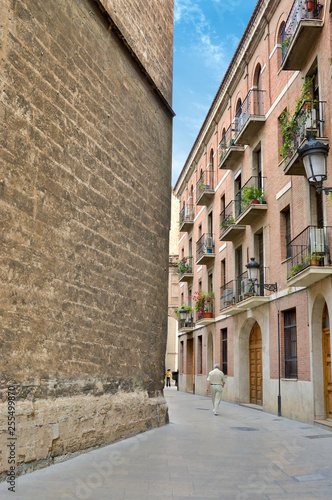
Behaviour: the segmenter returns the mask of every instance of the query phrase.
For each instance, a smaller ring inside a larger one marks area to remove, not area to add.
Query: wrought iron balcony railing
[[[219,236],[221,237],[226,230],[232,225],[235,224],[236,214],[237,210],[236,209],[236,205],[239,203],[234,200],[232,200],[222,211],[220,214],[220,231]]]
[[[185,257],[181,260],[178,263],[179,280],[181,281],[182,277],[185,275],[189,274],[193,274],[193,257],[191,256],[187,256],[189,257]]]
[[[196,190],[196,203],[198,202],[201,197],[204,193],[205,192],[213,191],[214,189],[214,172],[211,165],[203,172],[203,173],[197,183]]]
[[[188,313],[186,318],[182,320],[180,318],[179,321],[179,328],[180,330],[185,328],[194,329],[195,327],[195,325],[193,317],[193,313]]]
[[[194,205],[191,201],[191,203],[185,203],[185,204],[181,210],[179,216],[179,224],[180,230],[184,223],[193,223],[194,219]]]
[[[233,280],[220,287],[220,310],[222,310],[228,307],[232,306],[236,304],[236,280]]]
[[[287,247],[287,255],[291,255],[287,263],[287,279],[293,278],[298,273],[311,266],[326,266],[331,265],[331,255],[330,250],[332,242],[332,227],[328,226],[321,228],[311,225],[306,228],[289,243]]]
[[[223,136],[219,144],[219,163],[220,163],[226,154],[229,148],[234,145],[235,137],[237,130],[235,125],[235,121],[233,121]]]
[[[240,107],[237,112],[235,116],[234,122],[235,134],[235,138],[239,135],[242,130],[251,116],[264,116],[264,98],[265,90],[251,89],[248,93]]]
[[[287,19],[282,31],[281,36],[282,56],[282,60],[284,60],[293,37],[301,20],[318,19],[320,18],[320,13],[322,9],[322,5],[316,0],[305,2],[302,0],[295,0],[290,11]]]
[[[252,176],[241,188],[237,193],[235,197],[236,201],[235,208],[236,208],[235,215],[236,219],[251,203],[264,203],[264,193],[263,182],[267,179],[260,176]]]
[[[204,256],[202,255],[209,254],[214,254],[214,239],[213,234],[207,233],[208,234],[203,234],[197,242],[196,245],[196,262]]]
[[[291,140],[286,152],[288,152],[288,158],[291,158],[306,138],[308,132],[313,132],[318,137],[323,138],[325,133],[324,128],[324,107],[327,101],[311,101],[309,100],[304,102],[304,103],[296,115]]]
[[[220,290],[220,311],[231,306],[235,306],[238,304],[251,297],[267,297],[271,293],[277,291],[277,284],[265,283],[266,268],[263,268],[263,275],[257,280],[253,280],[249,279],[247,270],[246,271],[233,280],[222,286]]]

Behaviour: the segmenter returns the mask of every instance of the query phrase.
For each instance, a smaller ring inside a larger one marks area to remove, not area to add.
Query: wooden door
[[[330,328],[323,328],[323,355],[324,377],[325,401],[326,417],[332,420],[332,391],[331,368],[331,359]]]
[[[259,405],[263,405],[263,387],[262,364],[262,342],[261,331],[259,326],[256,321],[251,331],[249,343],[250,371],[250,403]]]
[[[193,386],[194,366],[194,354],[193,343],[193,339],[189,339],[188,341],[187,339],[187,371],[188,377],[187,386],[187,390],[191,392],[193,391]]]

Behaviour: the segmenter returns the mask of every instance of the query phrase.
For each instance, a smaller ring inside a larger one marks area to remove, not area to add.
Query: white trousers
[[[222,385],[211,385],[213,384],[210,385],[213,408],[214,411],[218,411],[218,408],[221,400],[223,389]]]

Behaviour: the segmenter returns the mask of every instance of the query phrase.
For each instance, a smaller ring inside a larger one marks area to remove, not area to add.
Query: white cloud
[[[210,67],[224,63],[225,57],[224,43],[221,42],[217,33],[213,30],[200,5],[198,0],[175,0],[174,9],[174,22],[183,24],[183,29],[189,25],[191,30],[188,35],[186,50],[197,54],[201,59],[205,66]],[[220,75],[218,71],[218,79]]]

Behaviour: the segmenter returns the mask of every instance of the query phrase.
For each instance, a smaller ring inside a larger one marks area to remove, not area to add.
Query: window
[[[202,374],[202,358],[203,360],[202,351],[202,335],[201,335],[197,337],[197,374]]]
[[[180,341],[180,373],[183,373],[184,363],[184,341]]]
[[[227,375],[227,328],[221,330],[221,348],[222,370],[225,375]]]
[[[285,366],[285,378],[297,378],[297,344],[296,321],[296,310],[295,308],[284,312],[284,344]]]
[[[290,207],[288,206],[281,212],[280,227],[281,233],[280,231],[281,237],[281,260],[287,259],[291,257],[291,248],[289,244],[291,240],[291,230],[290,211]]]
[[[224,286],[226,283],[226,261],[224,258],[221,262],[221,286]]]

